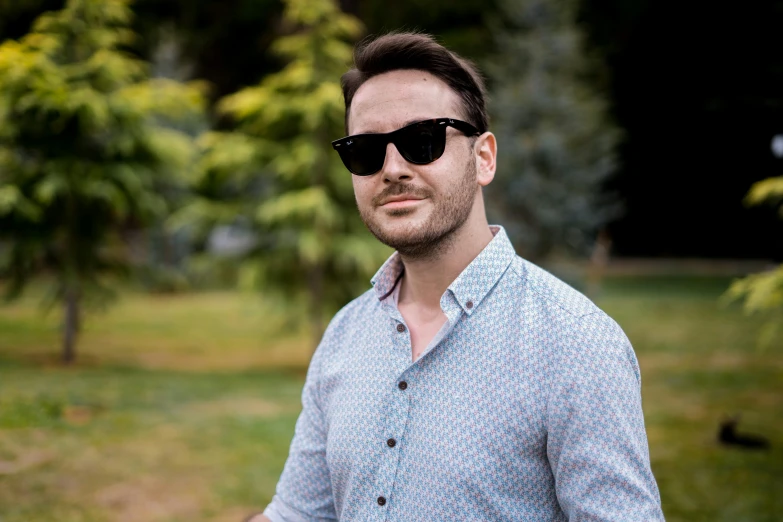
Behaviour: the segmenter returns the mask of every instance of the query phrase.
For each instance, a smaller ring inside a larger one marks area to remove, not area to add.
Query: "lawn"
[[[58,314],[41,315],[35,295],[0,309],[0,522],[209,521],[239,522],[244,515],[268,503],[285,458],[299,408],[299,395],[310,350],[308,338],[290,318],[291,310],[269,298],[226,292],[155,297],[128,291],[117,305],[88,319],[80,343],[80,362],[73,368],[61,368],[56,361],[58,342]],[[722,308],[715,302],[727,280],[701,278],[614,278],[605,284],[596,301],[624,327],[638,354],[643,374],[643,395],[652,462],[668,521],[774,521],[783,513],[783,346],[779,343],[761,352],[755,347],[759,320],[745,318],[736,308]],[[719,445],[715,439],[721,418],[741,412],[740,431],[766,435],[773,447],[767,452],[744,451]]]

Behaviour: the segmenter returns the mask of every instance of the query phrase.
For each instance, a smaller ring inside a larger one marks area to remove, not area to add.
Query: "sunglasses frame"
[[[358,138],[367,138],[380,141],[384,144],[384,155],[383,159],[385,162],[385,149],[389,142],[393,143],[402,156],[409,162],[414,164],[421,165],[432,163],[441,157],[443,153],[434,158],[430,161],[421,162],[412,160],[404,149],[398,143],[398,137],[408,131],[413,127],[419,126],[423,124],[431,124],[435,129],[439,126],[443,126],[445,136],[445,127],[452,127],[463,133],[465,136],[472,137],[481,135],[481,133],[476,127],[469,123],[452,118],[437,118],[435,119],[429,119],[411,123],[389,133],[370,133],[346,136],[332,142],[332,146],[340,155],[341,159],[346,167],[352,174],[360,176],[370,176],[380,171],[383,166],[383,161],[378,169],[373,172],[361,173],[355,172],[349,167],[348,163],[341,153],[346,147],[350,145]]]

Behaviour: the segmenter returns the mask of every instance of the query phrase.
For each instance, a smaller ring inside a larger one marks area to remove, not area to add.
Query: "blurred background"
[[[287,455],[309,357],[334,311],[369,287],[369,278],[390,253],[366,232],[355,209],[350,178],[329,143],[345,134],[339,77],[350,66],[352,45],[368,35],[398,29],[425,31],[478,64],[487,76],[492,124],[500,145],[500,170],[485,195],[492,222],[504,224],[521,256],[540,264],[595,300],[626,331],[639,357],[651,459],[668,521],[774,521],[783,513],[783,182],[783,2],[770,0],[742,4],[637,0],[341,0],[0,0],[0,289],[6,299],[0,307],[0,521],[237,521],[268,503]]]

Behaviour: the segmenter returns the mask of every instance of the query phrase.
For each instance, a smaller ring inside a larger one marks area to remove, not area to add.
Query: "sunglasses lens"
[[[410,162],[416,164],[428,164],[438,159],[443,155],[445,148],[445,142],[446,130],[445,125],[439,125],[429,122],[425,122],[404,128],[395,141],[395,144],[404,158]]]
[[[385,159],[387,145],[391,141],[403,157],[409,162],[421,165],[428,164],[440,158],[444,154],[446,139],[446,126],[439,120],[431,120],[409,125],[391,133],[385,134],[363,134],[344,138],[335,142],[335,147],[347,169],[355,175],[364,176],[372,175],[382,169]]]
[[[357,136],[343,144],[338,151],[341,158],[347,169],[354,174],[361,176],[371,175],[377,172],[382,168],[385,157],[385,144],[383,139],[379,139],[374,136],[368,135],[364,136]]]

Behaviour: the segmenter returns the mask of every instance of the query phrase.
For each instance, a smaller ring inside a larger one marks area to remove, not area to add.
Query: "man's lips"
[[[404,207],[416,204],[424,198],[422,198],[410,195],[398,195],[383,199],[380,206],[388,208],[397,208]]]

